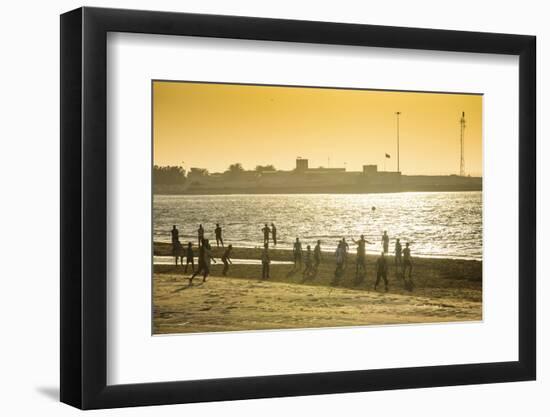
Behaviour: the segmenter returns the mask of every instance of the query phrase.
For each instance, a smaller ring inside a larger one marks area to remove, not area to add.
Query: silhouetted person
[[[372,243],[364,239],[364,235],[361,235],[359,241],[351,240],[357,245],[356,268],[356,279],[359,279],[359,277],[364,277],[366,274],[366,243]]]
[[[208,239],[204,239],[203,241],[204,251],[203,282],[205,282],[210,272],[211,266],[211,262],[213,259],[211,248],[211,246]]]
[[[192,282],[195,276],[202,273],[203,275],[203,282],[205,282],[210,272],[211,262],[213,259],[211,251],[211,247],[209,243],[208,239],[204,239],[199,249],[199,256],[198,267],[197,271],[193,274],[189,280],[189,284],[192,285]]]
[[[270,258],[268,249],[268,245],[269,244],[265,243],[261,254],[262,270],[262,279],[269,279],[270,277]]]
[[[178,240],[179,238],[179,231],[176,226],[177,225],[173,225],[173,227],[171,231],[171,239],[172,243]]]
[[[321,240],[318,240],[316,245],[314,249],[313,258],[314,264],[313,266],[314,270],[314,274],[317,275],[318,270],[321,260]]]
[[[412,269],[412,263],[411,254],[409,246],[409,242],[407,242],[406,245],[405,249],[403,251],[403,276],[405,276],[406,275],[407,267],[409,272],[408,275],[409,280],[411,279]]]
[[[193,273],[195,272],[194,263],[194,255],[192,247],[192,242],[188,242],[187,248],[186,251],[186,263],[184,272],[187,273],[188,265],[191,264]]]
[[[178,265],[178,261],[180,261],[180,262],[183,267],[183,248],[178,238],[173,244],[173,252],[175,260],[175,265],[177,266]]]
[[[378,258],[377,263],[377,276],[374,288],[376,290],[378,285],[381,278],[383,278],[385,285],[385,290],[388,291],[387,269],[387,262],[383,252],[381,252],[381,256]]]
[[[264,227],[261,229],[263,233],[264,239],[264,245],[269,243],[270,228],[269,228],[267,223],[265,223]]]
[[[204,237],[204,229],[202,225],[201,223],[197,231],[198,237],[198,246],[201,247],[203,243]]]
[[[205,245],[203,244],[199,246],[198,262],[198,266],[197,268],[189,279],[189,285],[192,285],[193,279],[199,274],[203,273],[205,268],[204,262],[205,258]]]
[[[396,275],[400,275],[400,272],[402,268],[402,248],[399,237],[396,239],[395,248],[395,261]]]
[[[341,240],[339,243],[335,252],[336,264],[335,277],[334,275],[335,280],[338,280],[342,275],[344,267],[345,251]]]
[[[384,231],[382,237],[382,241],[383,249],[384,253],[388,253],[389,249],[389,236],[388,236],[386,231]]]
[[[347,255],[349,251],[349,245],[346,241],[344,237],[343,239],[342,237],[341,244],[343,251],[343,262],[344,268],[347,264]]]
[[[366,244],[369,243],[373,243],[365,239],[364,234],[360,235],[360,239],[357,241],[356,242],[353,238],[352,240],[354,243],[360,247],[361,247],[363,253],[365,253],[366,249]],[[345,240],[344,241],[345,243]]]
[[[232,264],[231,257],[232,246],[230,243],[221,258],[222,262],[223,262],[224,266],[222,274],[226,276],[229,269],[229,264]]]
[[[278,245],[277,244],[277,230],[275,225],[273,224],[275,223],[271,223],[271,233],[273,241],[274,246]]]
[[[307,245],[306,249],[305,260],[305,268],[303,272],[303,277],[306,278],[312,274],[313,270],[312,256],[311,247],[310,245]]]
[[[218,248],[221,242],[222,247],[224,247],[224,245],[222,235],[222,229],[219,224],[220,223],[216,223],[215,233],[216,243]]]
[[[294,268],[297,268],[299,263],[301,269],[302,263],[302,245],[298,237],[297,237],[295,242],[293,246],[294,264]]]
[[[179,231],[176,226],[177,225],[173,225],[173,227],[171,231],[171,235],[172,251],[173,256],[176,256],[177,243],[179,243]]]

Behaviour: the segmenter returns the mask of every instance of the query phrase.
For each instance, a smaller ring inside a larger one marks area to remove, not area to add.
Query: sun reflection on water
[[[215,223],[220,223],[224,230],[225,240],[238,246],[256,247],[262,243],[261,229],[265,223],[276,223],[278,238],[278,247],[290,248],[295,238],[299,237],[306,244],[313,244],[318,239],[323,241],[323,250],[334,249],[337,241],[343,237],[356,239],[363,233],[372,244],[367,245],[367,252],[379,252],[382,232],[386,229],[390,237],[390,252],[398,236],[403,243],[411,242],[413,255],[482,259],[482,192],[413,192],[408,193],[366,194],[207,195],[199,196],[182,196],[154,195],[154,239],[160,241],[170,241],[170,228],[176,224],[180,230],[180,240],[196,242],[196,230],[200,222],[204,225],[207,237],[213,238]]]

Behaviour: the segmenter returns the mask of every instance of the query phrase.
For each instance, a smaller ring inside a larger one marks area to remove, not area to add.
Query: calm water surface
[[[323,251],[334,249],[338,240],[344,237],[351,242],[351,238],[357,239],[363,233],[372,244],[367,245],[367,251],[371,253],[379,252],[381,248],[380,240],[383,231],[387,230],[390,237],[390,253],[398,236],[403,243],[411,242],[412,255],[477,259],[482,259],[482,192],[412,192],[410,193],[359,194],[219,195],[189,196],[154,195],[154,241],[170,242],[170,229],[174,223],[179,227],[181,243],[189,241],[196,243],[198,223],[202,223],[205,230],[205,236],[215,241],[214,234],[215,223],[220,223],[224,231],[224,240],[236,246],[259,247],[263,241],[261,229],[266,222],[277,226],[278,247],[290,249],[295,237],[300,237],[304,244],[314,244],[317,239],[322,240]]]

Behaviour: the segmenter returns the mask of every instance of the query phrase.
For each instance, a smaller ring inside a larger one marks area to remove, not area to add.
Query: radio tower
[[[460,123],[460,176],[465,176],[465,171],[464,152],[464,133],[466,125],[465,116],[465,114],[463,110],[462,115],[462,116],[459,123]]]

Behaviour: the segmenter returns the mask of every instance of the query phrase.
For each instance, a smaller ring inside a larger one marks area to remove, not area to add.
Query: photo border
[[[150,105],[151,109],[151,131],[150,135],[151,149],[151,159],[150,168],[151,178],[153,178],[155,164],[154,161],[154,152],[155,148],[154,137],[154,89],[155,83],[175,83],[232,86],[289,88],[329,90],[379,92],[454,95],[476,96],[483,97],[485,93],[469,92],[453,92],[425,90],[409,90],[357,87],[323,86],[307,85],[285,84],[255,83],[238,82],[183,80],[157,78],[153,78],[151,81]],[[159,333],[154,332],[154,242],[154,195],[154,181],[151,181],[150,195],[151,199],[150,205],[152,214],[150,220],[151,242],[151,252],[150,256],[151,268],[151,275],[150,279],[151,291],[150,322],[152,336],[192,335],[214,333],[226,333],[260,331],[295,330],[316,330],[321,329],[360,328],[374,325],[370,324],[343,325],[323,327],[311,327],[275,328],[231,330],[199,332]],[[384,326],[426,324],[442,324],[483,322],[483,318],[479,320],[468,320],[464,321],[460,320],[438,322],[400,323],[380,324]],[[482,318],[483,316],[483,301],[481,302]],[[482,149],[483,143],[479,143]],[[483,258],[480,262],[483,264]]]
[[[61,15],[61,92],[61,231],[61,312],[61,401],[82,409],[106,408],[352,392],[532,380],[536,379],[536,38],[531,36],[275,19],[97,8],[84,7]],[[106,41],[108,32],[120,32],[344,45],[517,55],[519,59],[519,272],[519,347],[519,361],[470,364],[247,377],[153,383],[107,385],[107,110]]]

